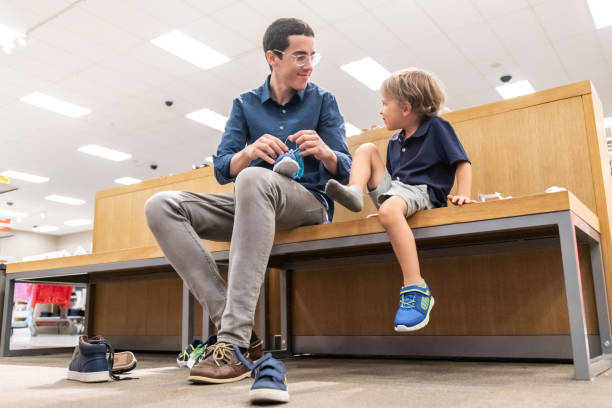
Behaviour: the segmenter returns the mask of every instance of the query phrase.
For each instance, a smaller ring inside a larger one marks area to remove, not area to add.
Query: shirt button
[[[280,129],[283,130],[284,128],[284,126],[280,126]]]
[[[404,148],[402,148],[402,152],[405,152],[407,150]]]
[[[282,111],[283,114],[287,112],[286,111],[284,108]]]

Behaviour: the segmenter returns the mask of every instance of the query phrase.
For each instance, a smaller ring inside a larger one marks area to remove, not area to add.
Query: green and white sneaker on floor
[[[217,342],[217,335],[211,335],[206,342],[200,344],[190,353],[189,358],[187,362],[187,367],[190,369],[199,361],[203,359],[210,346]]]
[[[176,360],[179,367],[186,367],[188,366],[188,362],[191,354],[197,347],[203,344],[199,339],[195,339],[191,344],[187,345],[187,347],[178,355]]]

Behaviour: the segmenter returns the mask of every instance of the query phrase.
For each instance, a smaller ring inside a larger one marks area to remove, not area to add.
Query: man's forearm
[[[457,181],[457,195],[470,197],[471,191],[472,177],[472,173],[471,164],[468,162],[461,162],[457,167],[456,173]]]
[[[230,162],[230,177],[236,177],[239,172],[250,165],[251,161],[249,157],[245,148],[241,151],[235,154],[232,158]]]
[[[326,169],[329,173],[335,176],[337,175],[338,159],[335,153],[330,149],[330,153],[332,153],[326,158],[321,160],[321,161]]]

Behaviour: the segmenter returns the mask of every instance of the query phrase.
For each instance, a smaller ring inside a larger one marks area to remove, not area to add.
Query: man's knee
[[[235,183],[235,194],[238,195],[260,193],[265,191],[274,185],[273,179],[277,174],[268,169],[260,167],[247,167],[240,172],[237,177]]]
[[[176,199],[176,191],[163,191],[155,194],[149,198],[145,204],[145,214],[147,222],[150,226],[161,219],[169,207]]]

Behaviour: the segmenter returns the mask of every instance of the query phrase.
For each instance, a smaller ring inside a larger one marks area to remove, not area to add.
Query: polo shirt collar
[[[260,101],[262,104],[269,100],[272,100],[269,87],[270,85],[270,81],[271,75],[268,75],[266,79],[264,84],[260,87]],[[300,99],[301,102],[304,98],[305,90],[298,90],[296,93]]]
[[[423,117],[422,121],[417,129],[410,138],[418,138],[422,137],[426,134],[429,129],[430,125],[432,121],[432,117]],[[404,139],[405,135],[405,131],[401,130],[392,136],[392,140],[396,141],[400,141]]]

